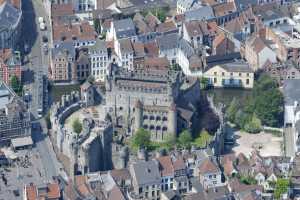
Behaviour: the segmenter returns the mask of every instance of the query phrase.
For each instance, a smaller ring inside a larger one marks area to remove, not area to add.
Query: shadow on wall
[[[38,34],[37,30],[37,26],[35,22],[36,14],[35,16],[34,7],[32,1],[33,0],[24,0],[26,1],[22,1],[22,10],[23,14],[21,31],[21,35],[19,40],[18,47],[19,45],[21,50],[25,55],[28,54],[31,50],[31,49],[36,41],[37,39]],[[25,50],[24,48],[25,44],[28,45],[28,50],[24,51]]]

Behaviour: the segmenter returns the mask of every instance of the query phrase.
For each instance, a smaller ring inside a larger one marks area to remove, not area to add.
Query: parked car
[[[38,20],[39,23],[44,23],[44,18],[43,17],[39,17]]]
[[[48,45],[45,43],[43,46],[43,51],[47,56],[48,50]]]
[[[46,26],[44,22],[43,22],[41,23],[40,24],[40,30],[42,31],[46,30]]]

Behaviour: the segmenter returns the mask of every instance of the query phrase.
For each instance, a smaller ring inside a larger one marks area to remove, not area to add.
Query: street
[[[57,159],[53,149],[49,138],[47,134],[47,128],[44,119],[39,119],[42,116],[38,109],[42,109],[44,113],[48,106],[46,99],[48,99],[47,84],[47,77],[49,61],[48,54],[46,56],[43,50],[43,43],[42,39],[44,35],[49,39],[51,33],[49,32],[50,23],[43,6],[42,2],[38,0],[28,0],[23,2],[22,6],[23,10],[23,32],[21,41],[25,44],[29,46],[28,52],[24,51],[26,59],[26,63],[25,67],[27,70],[24,77],[24,83],[29,87],[28,91],[31,95],[31,100],[29,103],[29,108],[34,118],[39,120],[34,121],[39,124],[38,128],[34,128],[32,131],[32,137],[35,143],[43,164],[46,180],[49,181],[55,176],[62,174],[60,170],[62,166]],[[39,17],[43,17],[48,28],[46,31],[40,31],[38,19]]]
[[[26,58],[25,67],[27,70],[24,76],[24,82],[29,84],[32,100],[29,105],[32,115],[37,118],[40,117],[38,111],[40,109],[44,110],[45,107],[44,100],[49,97],[45,96],[47,88],[43,86],[45,86],[44,82],[44,78],[47,77],[49,61],[48,56],[44,54],[43,49],[43,44],[42,37],[46,36],[48,39],[50,35],[49,31],[39,31],[38,17],[43,17],[46,22],[48,28],[50,27],[47,15],[45,13],[42,3],[38,0],[30,0],[26,1],[22,4],[23,12],[23,27],[22,32],[23,32],[21,41],[23,42],[23,47],[28,45],[28,52],[25,51],[26,50],[24,47],[25,58]]]

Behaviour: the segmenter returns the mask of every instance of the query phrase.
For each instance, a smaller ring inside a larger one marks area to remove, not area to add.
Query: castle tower
[[[177,133],[177,110],[176,105],[174,102],[170,105],[168,113],[168,133],[173,134],[173,135],[176,139]]]
[[[135,119],[135,131],[142,127],[142,123],[143,111],[143,106],[140,100],[137,100],[135,106],[135,115],[134,113]]]

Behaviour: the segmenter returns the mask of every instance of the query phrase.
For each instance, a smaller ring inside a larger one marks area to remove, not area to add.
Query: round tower
[[[173,104],[172,102],[169,108],[168,115],[168,133],[172,134],[176,139],[177,133],[177,110],[176,105],[173,101]]]
[[[143,111],[143,106],[140,100],[137,100],[135,106],[135,115],[134,113],[135,117],[135,131],[142,127],[142,123]]]

